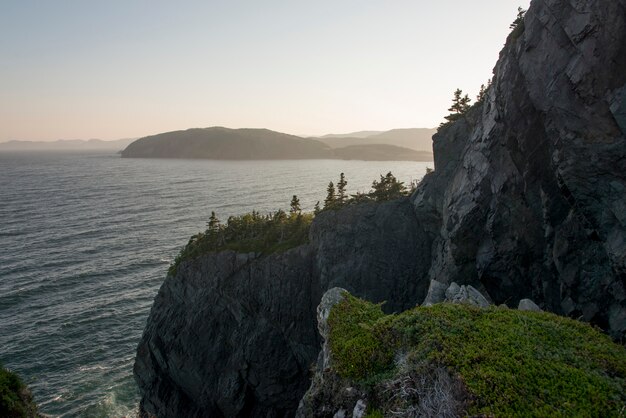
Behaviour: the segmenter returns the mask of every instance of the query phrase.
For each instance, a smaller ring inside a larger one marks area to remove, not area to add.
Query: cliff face
[[[523,32],[509,38],[494,71],[493,84],[483,104],[472,110],[466,119],[444,129],[434,136],[435,171],[413,198],[417,211],[428,215],[440,227],[432,232],[434,240],[430,278],[448,283],[455,281],[482,285],[496,303],[516,304],[520,298],[531,298],[548,310],[593,322],[619,338],[626,330],[626,297],[624,288],[626,277],[626,126],[624,116],[626,105],[626,1],[533,1],[525,17]]]
[[[534,0],[521,27],[508,40],[494,71],[493,83],[483,103],[474,107],[464,118],[440,130],[434,137],[435,172],[427,176],[410,200],[353,206],[323,213],[312,222],[309,244],[267,257],[229,253],[212,254],[182,263],[174,277],[167,277],[157,297],[139,347],[135,367],[144,411],[160,416],[292,416],[309,382],[309,367],[314,363],[321,344],[316,332],[315,309],[324,291],[336,285],[373,302],[386,300],[385,311],[400,311],[423,301],[430,280],[472,285],[496,302],[516,306],[520,299],[530,298],[546,310],[593,322],[618,339],[626,335],[626,0]]]
[[[414,279],[427,275],[428,242],[421,234],[412,206],[408,199],[388,203],[359,205],[343,211],[322,213],[315,221],[310,233],[310,243],[280,254],[259,257],[254,254],[227,252],[207,255],[181,264],[175,276],[167,277],[156,298],[142,339],[139,345],[135,367],[136,379],[142,392],[142,411],[161,417],[180,416],[292,416],[308,386],[311,366],[315,363],[321,344],[316,329],[315,310],[324,291],[330,286],[340,285],[363,297],[377,301],[391,300],[386,309],[399,311],[410,307],[425,296],[427,286]]]

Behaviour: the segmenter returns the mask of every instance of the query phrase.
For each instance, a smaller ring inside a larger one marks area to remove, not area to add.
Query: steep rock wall
[[[493,83],[484,102],[473,109],[464,120],[443,129],[434,137],[435,171],[413,197],[419,219],[425,214],[439,221],[440,228],[434,232],[433,259],[430,278],[449,283],[455,281],[483,286],[496,303],[507,303],[514,307],[521,298],[532,298],[548,310],[593,322],[620,339],[626,330],[626,131],[623,124],[624,94],[626,87],[626,1],[534,1],[517,33],[510,36],[494,71]]]
[[[406,310],[425,296],[428,282],[418,282],[415,277],[427,277],[430,246],[420,234],[420,229],[409,199],[397,201],[353,206],[340,211],[326,211],[316,218],[311,228],[310,243],[282,253],[265,256],[227,252],[207,255],[181,263],[175,276],[167,277],[156,298],[137,353],[135,375],[142,394],[141,408],[144,413],[163,417],[226,416],[276,417],[293,415],[309,383],[310,369],[319,354],[320,342],[316,329],[315,310],[323,293],[330,286],[341,285],[361,296],[377,301],[391,301],[384,307],[389,311]]]

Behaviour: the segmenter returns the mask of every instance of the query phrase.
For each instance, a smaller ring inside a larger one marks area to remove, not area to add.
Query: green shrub
[[[19,377],[14,373],[6,369],[0,365],[0,417],[6,418],[29,417],[36,415],[36,407],[32,401],[30,393]]]
[[[346,298],[331,309],[328,321],[330,327],[329,342],[333,358],[333,366],[339,374],[343,377],[361,380],[388,371],[392,366],[393,352],[385,322],[381,320],[384,316],[380,306],[356,298],[346,293]]]
[[[393,367],[392,361],[396,351],[401,350],[414,359],[422,359],[435,367],[443,366],[461,380],[469,396],[468,414],[474,416],[572,416],[603,417],[618,416],[626,404],[626,350],[590,325],[548,313],[526,312],[493,307],[486,309],[454,304],[440,304],[429,307],[419,307],[398,315],[384,316],[379,306],[348,296],[344,301],[333,308],[329,321],[331,327],[330,342],[334,367],[341,376],[362,381]]]

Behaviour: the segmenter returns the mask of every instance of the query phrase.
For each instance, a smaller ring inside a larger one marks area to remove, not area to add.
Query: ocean
[[[420,179],[433,163],[320,160],[242,161],[123,159],[116,154],[104,152],[81,153],[77,152],[21,153],[0,153],[0,362],[23,377],[32,390],[42,413],[62,417],[110,417],[133,416],[137,408],[139,396],[132,374],[135,350],[148,316],[151,305],[170,263],[190,236],[204,229],[213,209],[221,220],[255,209],[263,213],[288,208],[292,195],[297,194],[304,210],[312,210],[316,202],[324,200],[328,181],[336,182],[341,172],[345,173],[349,192],[368,191],[373,180],[390,171],[400,180],[407,183]]]

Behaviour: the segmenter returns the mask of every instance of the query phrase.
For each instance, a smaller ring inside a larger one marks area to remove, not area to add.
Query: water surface
[[[319,160],[291,161],[238,161],[127,159],[108,153],[0,153],[0,361],[20,374],[31,387],[42,412],[57,416],[116,417],[132,414],[139,400],[132,374],[134,354],[151,306],[169,264],[191,235],[205,228],[212,209],[222,219],[254,209],[264,212],[288,208],[292,195],[297,194],[304,209],[311,210],[317,201],[323,201],[328,181],[337,181],[340,172],[345,172],[350,193],[369,190],[372,180],[390,170],[401,180],[407,182],[420,179],[432,163]]]

